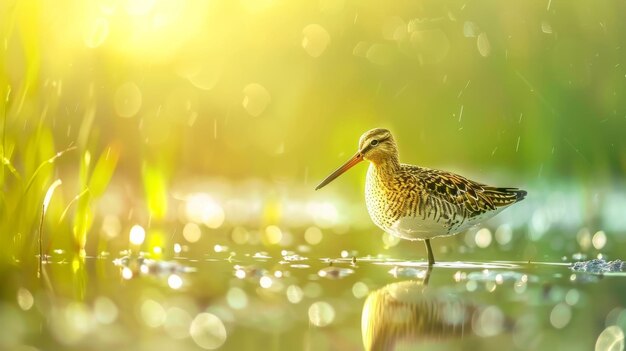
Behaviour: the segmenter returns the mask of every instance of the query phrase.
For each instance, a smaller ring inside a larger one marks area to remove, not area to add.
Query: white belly
[[[454,235],[464,231],[492,217],[496,214],[500,212],[502,208],[484,214],[462,222],[460,224],[450,227],[443,222],[435,220],[429,217],[424,218],[420,216],[416,217],[408,216],[400,218],[396,221],[388,228],[381,228],[390,234],[406,240],[423,240],[437,237]]]
[[[448,233],[448,228],[440,222],[438,222],[430,218],[423,219],[422,217],[401,217],[388,228],[383,228],[388,233],[406,240],[424,240],[440,236],[451,235],[455,233]]]

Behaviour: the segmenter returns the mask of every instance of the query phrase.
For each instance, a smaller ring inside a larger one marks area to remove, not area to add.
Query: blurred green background
[[[2,214],[5,232],[13,232],[18,239],[5,238],[20,247],[34,234],[44,194],[56,178],[64,182],[51,199],[54,226],[70,226],[81,249],[89,232],[101,234],[91,223],[108,215],[143,222],[176,218],[172,199],[192,191],[207,191],[222,201],[233,196],[225,187],[261,202],[266,223],[275,222],[285,213],[285,198],[314,198],[354,205],[354,215],[338,204],[342,220],[370,225],[361,202],[365,167],[356,168],[319,195],[312,192],[315,184],[356,150],[359,134],[373,127],[389,127],[397,138],[403,162],[452,170],[483,182],[532,189],[562,189],[583,204],[583,224],[593,223],[598,189],[620,189],[626,165],[626,106],[623,97],[626,84],[623,2],[530,2],[400,1],[396,2],[331,0],[309,1],[259,1],[106,0],[78,2],[5,1],[1,3],[2,47],[0,86],[2,90]],[[69,148],[69,152],[47,165],[56,153]],[[208,188],[202,179],[219,179]],[[541,191],[529,196],[543,202]]]
[[[372,228],[361,201],[365,166],[357,167],[322,192],[314,193],[315,184],[356,150],[359,134],[373,127],[389,127],[397,138],[403,162],[459,172],[482,182],[531,189],[523,216],[515,216],[518,226],[532,218],[530,230],[544,232],[559,219],[581,226],[625,232],[626,225],[615,209],[626,203],[622,190],[626,159],[626,106],[623,98],[626,80],[624,44],[626,29],[621,17],[623,2],[527,2],[401,1],[397,2],[328,0],[306,2],[258,1],[105,0],[80,2],[4,1],[1,6],[2,40],[2,186],[4,190],[0,203],[6,258],[32,252],[46,191],[50,206],[44,230],[73,232],[55,239],[58,245],[83,250],[93,237],[94,249],[136,223],[157,229],[150,246],[164,246],[171,231],[164,223],[190,220],[189,210],[181,210],[191,194],[204,193],[210,201],[200,204],[209,228],[240,224],[301,226],[320,216],[337,225]],[[537,206],[557,205],[569,208],[560,218],[536,210]],[[551,203],[549,191],[561,194]]]

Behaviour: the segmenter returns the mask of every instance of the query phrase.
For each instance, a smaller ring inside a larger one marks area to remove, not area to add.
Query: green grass
[[[22,77],[12,85],[4,58],[0,63],[0,112],[1,124],[0,219],[0,262],[12,264],[35,259],[36,252],[44,249],[52,236],[72,240],[59,240],[59,243],[74,242],[65,249],[83,256],[87,237],[92,227],[94,212],[94,203],[105,191],[115,171],[120,154],[120,148],[115,145],[99,146],[92,125],[95,113],[95,103],[91,102],[82,121],[77,139],[61,146],[55,138],[53,116],[61,114],[60,95],[45,91],[41,71],[41,46],[36,29],[40,20],[40,8],[35,1],[6,4],[0,17],[2,43],[17,42],[24,58],[24,64],[21,72],[10,72],[12,77]],[[60,186],[54,199],[48,199],[49,210],[44,219],[44,203],[46,194],[50,189],[50,196],[56,186]],[[92,164],[90,155],[97,155],[96,161]],[[76,178],[72,173],[77,170],[80,174]],[[70,193],[78,189],[77,195]],[[45,232],[51,237],[46,239]],[[73,184],[77,178],[79,184]]]

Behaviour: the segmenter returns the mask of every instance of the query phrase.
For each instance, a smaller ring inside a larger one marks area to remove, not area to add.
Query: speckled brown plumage
[[[372,164],[367,174],[366,191],[366,203],[370,214],[374,222],[380,227],[387,230],[402,217],[420,217],[424,220],[431,219],[442,224],[442,232],[432,233],[436,236],[454,234],[471,224],[476,219],[484,219],[482,216],[522,200],[526,194],[525,191],[513,188],[501,188],[489,186],[475,182],[456,174],[448,172],[405,164],[397,164],[393,172],[385,172],[384,167]]]
[[[324,180],[317,188],[321,188],[361,160],[371,161],[367,174],[365,192],[367,209],[374,223],[386,232],[407,240],[424,240],[428,251],[430,264],[434,263],[429,240],[435,237],[456,234],[493,216],[510,205],[522,200],[527,192],[516,188],[490,186],[473,181],[454,173],[399,163],[396,143],[387,129],[374,129],[362,134],[359,143],[359,150],[354,157]]]

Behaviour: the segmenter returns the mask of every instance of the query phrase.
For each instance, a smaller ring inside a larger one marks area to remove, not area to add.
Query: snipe
[[[385,129],[373,129],[364,133],[360,138],[357,153],[320,183],[315,189],[318,190],[361,161],[366,160],[371,163],[367,173],[365,190],[366,204],[370,216],[375,224],[389,234],[408,240],[421,240],[425,242],[429,266],[435,263],[430,241],[434,237],[453,235],[494,216],[505,208],[525,198],[527,192],[516,188],[487,186],[453,173],[406,164],[399,163],[397,146],[391,133]]]

